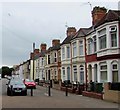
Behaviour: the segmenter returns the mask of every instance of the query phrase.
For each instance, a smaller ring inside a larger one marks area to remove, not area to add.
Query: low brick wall
[[[110,101],[113,102],[120,103],[120,91],[113,90],[109,90],[109,85],[110,84],[106,83],[104,85],[104,100]]]
[[[69,93],[75,93],[76,91],[76,89],[68,88],[67,88]],[[62,87],[60,88],[62,91],[66,91],[66,87]]]
[[[61,89],[59,84],[54,84],[53,87],[53,89],[60,90]]]
[[[103,99],[103,94],[99,93],[91,92],[86,91],[82,91],[82,95],[85,96],[95,98],[99,99]]]

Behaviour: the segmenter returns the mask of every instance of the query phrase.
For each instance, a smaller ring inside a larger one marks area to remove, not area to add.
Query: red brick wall
[[[47,46],[46,44],[41,44],[40,47],[41,51],[45,51]]]
[[[56,39],[52,40],[52,46],[56,46],[56,45],[60,44],[60,40],[59,39]]]
[[[95,6],[92,12],[92,23],[93,25],[97,23],[99,21],[105,16],[106,12],[106,10],[102,9],[104,8],[98,7],[96,8]]]
[[[90,55],[86,55],[86,62],[90,62],[97,61],[97,54],[94,54]]]

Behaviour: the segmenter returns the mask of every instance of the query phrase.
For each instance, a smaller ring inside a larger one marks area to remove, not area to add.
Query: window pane
[[[68,67],[67,70],[67,80],[70,80],[70,67]]]
[[[74,81],[77,81],[77,66],[73,66],[74,76]]]
[[[103,29],[98,32],[99,36],[101,36],[105,34],[106,33],[106,29],[105,28]]]
[[[80,55],[83,55],[83,41],[80,41],[79,43],[80,47],[79,45],[80,52]]]
[[[90,39],[88,39],[88,54],[92,54],[93,46],[93,41],[90,37]]]
[[[104,81],[102,82],[107,81],[107,71],[101,71],[101,81]]]
[[[106,70],[107,69],[107,65],[103,65],[102,67],[101,65],[101,70]]]
[[[96,52],[96,36],[93,37],[94,41],[94,52]]]
[[[116,47],[117,45],[117,37],[116,32],[112,33],[111,34],[111,47]]]
[[[67,58],[70,58],[70,47],[67,47]]]
[[[62,59],[66,58],[65,57],[65,50],[66,49],[62,48]]]
[[[111,78],[113,78],[113,82],[118,82],[118,71],[113,71],[112,73],[113,77]]]
[[[113,67],[113,69],[117,69],[117,64],[114,64]]]
[[[106,48],[106,35],[103,36],[99,38],[100,49],[102,49]]]
[[[76,48],[76,43],[77,42],[73,43],[73,57],[75,57],[77,53]]]

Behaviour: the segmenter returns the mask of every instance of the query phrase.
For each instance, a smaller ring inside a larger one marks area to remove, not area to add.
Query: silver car
[[[12,79],[8,82],[7,87],[7,95],[9,96],[17,94],[22,95],[27,95],[27,89],[22,80],[20,79]]]

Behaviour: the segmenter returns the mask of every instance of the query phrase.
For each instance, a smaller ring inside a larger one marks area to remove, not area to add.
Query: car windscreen
[[[32,80],[27,80],[24,82],[35,82]]]
[[[10,85],[24,85],[22,81],[20,80],[12,80],[10,83]]]

